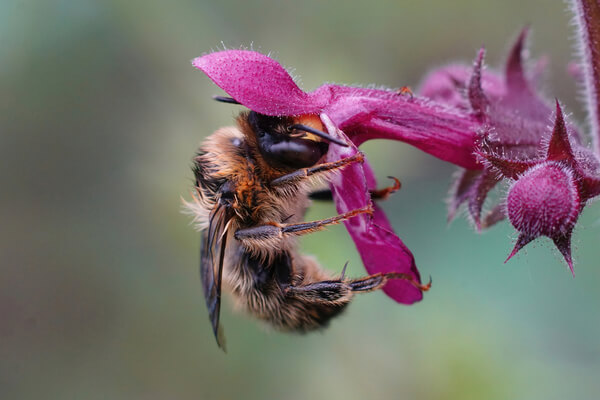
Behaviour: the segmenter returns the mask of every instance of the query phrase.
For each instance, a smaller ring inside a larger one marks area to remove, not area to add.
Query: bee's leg
[[[353,280],[332,280],[316,282],[298,286],[290,286],[285,289],[285,295],[310,302],[323,303],[336,303],[348,301],[354,292],[370,292],[380,289],[391,279],[400,279],[409,281],[414,286],[422,291],[428,291],[431,286],[431,280],[428,284],[423,285],[416,281],[411,275],[400,273],[379,273],[362,278]]]
[[[296,183],[313,175],[342,168],[350,164],[357,162],[364,162],[364,155],[359,152],[352,156],[344,158],[334,162],[324,163],[316,165],[312,167],[299,169],[289,174],[287,174],[275,179],[271,183],[272,186],[279,186]]]
[[[237,230],[234,235],[237,240],[246,241],[266,240],[276,238],[280,238],[287,235],[301,235],[318,231],[329,225],[339,223],[345,220],[361,214],[371,214],[374,210],[369,206],[360,209],[356,209],[349,212],[325,219],[294,224],[284,224],[275,222],[255,227]]]
[[[388,186],[381,189],[370,190],[372,199],[386,200],[389,196],[397,191],[401,189],[401,184],[400,180],[392,176],[388,176],[388,178],[393,180],[394,182],[392,186]]]
[[[393,279],[397,279],[406,280],[414,286],[422,291],[428,291],[431,286],[431,279],[426,285],[422,285],[409,274],[391,272],[393,273],[380,273],[354,280],[348,282],[353,292],[368,292],[380,289],[385,285],[388,280]]]
[[[321,281],[298,286],[289,286],[284,289],[285,297],[300,300],[306,303],[319,304],[329,304],[333,305],[337,304],[341,304],[349,302],[352,296],[352,289],[347,283],[340,281]]]
[[[381,189],[371,190],[370,193],[372,199],[377,200],[384,200],[397,191],[401,188],[401,182],[397,178],[389,176],[389,178],[394,180],[394,184]],[[332,193],[330,189],[324,189],[315,191],[314,191],[309,194],[309,198],[313,200],[329,201],[333,200]]]

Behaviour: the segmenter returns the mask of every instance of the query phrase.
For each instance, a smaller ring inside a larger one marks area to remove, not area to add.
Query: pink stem
[[[600,56],[600,0],[573,0],[573,9],[575,13],[578,26],[578,35],[580,42],[580,49],[582,56],[585,90],[587,100],[588,112],[588,116],[591,127],[591,136],[593,148],[596,154],[600,156]]]

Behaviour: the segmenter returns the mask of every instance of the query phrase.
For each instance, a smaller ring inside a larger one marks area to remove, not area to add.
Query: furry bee
[[[237,126],[221,128],[208,137],[202,144],[194,160],[195,189],[191,201],[185,203],[187,212],[193,216],[196,226],[201,233],[201,250],[200,273],[209,316],[218,345],[224,350],[225,342],[219,322],[221,295],[221,287],[225,286],[232,294],[238,307],[280,330],[298,332],[305,332],[324,327],[348,305],[355,293],[372,291],[382,288],[388,279],[412,279],[407,275],[398,273],[378,274],[352,280],[344,276],[345,265],[340,277],[335,277],[321,268],[315,259],[299,252],[296,237],[301,235],[314,232],[360,214],[373,212],[370,206],[322,220],[307,222],[302,220],[310,201],[310,186],[315,181],[350,164],[363,161],[362,153],[331,163],[321,162],[331,145],[348,146],[348,144],[327,134],[317,116],[273,117],[251,111],[241,113],[237,120]],[[376,197],[384,197],[399,188],[399,180],[395,186],[371,193]],[[237,103],[231,98],[215,98],[223,102]]]

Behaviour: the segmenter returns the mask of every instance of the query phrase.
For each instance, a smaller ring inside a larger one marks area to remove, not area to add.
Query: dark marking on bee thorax
[[[292,263],[292,259],[289,253],[285,251],[274,253],[268,260],[264,260],[259,256],[247,251],[241,251],[238,260],[240,269],[245,270],[247,276],[251,281],[251,290],[266,293],[270,291],[280,291],[287,286],[291,284],[293,271]]]

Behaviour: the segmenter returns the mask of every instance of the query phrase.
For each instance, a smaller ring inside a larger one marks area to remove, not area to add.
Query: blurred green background
[[[218,127],[231,123],[239,108],[213,102],[210,97],[221,92],[188,61],[215,48],[247,46],[273,54],[298,77],[307,91],[326,81],[418,87],[419,80],[429,69],[457,59],[469,62],[483,43],[488,50],[488,65],[500,65],[512,39],[526,23],[533,27],[532,54],[550,56],[551,65],[545,90],[549,97],[560,97],[575,120],[584,120],[574,84],[564,70],[573,53],[569,20],[563,1],[527,0],[479,1],[316,1],[182,1],[4,0],[0,2],[0,236],[0,399],[301,399],[312,398],[345,399],[382,398],[425,399],[597,399],[600,392],[599,239],[598,205],[586,208],[574,237],[577,278],[573,279],[549,240],[538,240],[506,265],[502,263],[514,244],[515,232],[506,222],[479,236],[463,218],[447,226],[444,201],[454,167],[400,143],[368,143],[363,147],[381,177],[391,174],[402,179],[403,189],[384,205],[399,235],[412,250],[424,277],[433,276],[434,286],[421,303],[411,307],[399,306],[379,292],[361,296],[324,332],[301,336],[270,332],[249,317],[232,312],[226,299],[222,316],[228,341],[228,355],[218,351],[209,325],[198,275],[199,238],[181,212],[180,196],[188,196],[192,185],[191,158],[199,142]],[[343,226],[304,238],[303,249],[337,272],[348,258],[353,277],[365,273]],[[333,205],[315,204],[307,215],[311,219],[333,215]]]

